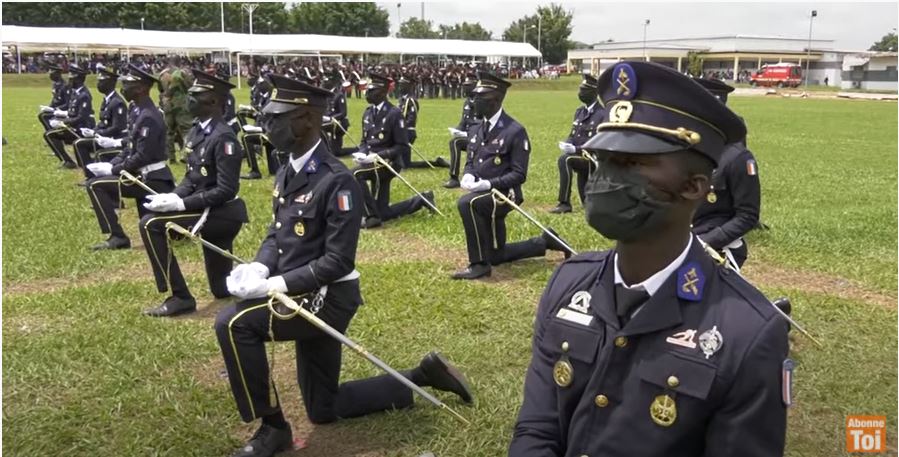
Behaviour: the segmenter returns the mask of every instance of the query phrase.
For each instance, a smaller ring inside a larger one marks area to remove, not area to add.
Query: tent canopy
[[[386,37],[354,37],[319,35],[269,35],[210,32],[180,32],[107,28],[66,28],[2,26],[0,30],[0,39],[5,46],[13,45],[20,46],[23,51],[45,51],[72,48],[83,50],[110,50],[129,49],[132,53],[141,51],[156,52],[176,51],[197,52],[227,51],[233,53],[254,53],[265,54],[288,53],[360,53],[383,54],[533,57],[540,57],[540,53],[530,44],[513,42],[428,39],[410,39]]]

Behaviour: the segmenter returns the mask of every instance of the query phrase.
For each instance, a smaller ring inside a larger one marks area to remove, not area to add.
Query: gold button
[[[283,250],[282,249],[278,249],[278,253],[281,254],[283,254]]]
[[[566,341],[564,341],[561,346],[563,352],[567,352],[569,349],[569,343]]]
[[[281,222],[277,222],[275,225],[276,229],[280,229],[282,225],[282,223]]]
[[[609,402],[607,397],[601,394],[596,396],[594,400],[597,407],[603,408],[607,406]]]
[[[679,384],[679,378],[673,375],[672,375],[668,377],[667,382],[668,386],[674,388],[678,386]]]
[[[283,198],[279,198],[279,200],[278,200],[280,204],[284,204],[285,203],[285,199]]]
[[[621,348],[625,347],[628,343],[628,339],[624,336],[620,336],[615,338],[614,343],[616,347]]]

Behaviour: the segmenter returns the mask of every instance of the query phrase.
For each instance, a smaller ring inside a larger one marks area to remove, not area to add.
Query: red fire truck
[[[750,76],[750,84],[753,86],[761,86],[794,87],[798,87],[802,82],[801,68],[798,64],[788,63],[773,64],[764,65],[755,73]]]

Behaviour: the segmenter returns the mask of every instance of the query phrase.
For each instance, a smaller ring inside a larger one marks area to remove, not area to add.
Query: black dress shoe
[[[452,275],[452,279],[461,279],[472,280],[491,275],[491,266],[487,264],[472,264],[462,270],[458,271]]]
[[[437,157],[432,163],[437,167],[448,168],[450,167],[450,165],[446,160],[441,157]]]
[[[555,207],[548,211],[554,214],[568,213],[572,212],[572,206],[568,203],[560,203]]]
[[[293,445],[293,440],[291,428],[280,429],[264,424],[263,423],[253,436],[244,447],[235,452],[231,457],[272,457],[279,452],[290,450]]]
[[[362,228],[370,229],[382,226],[382,221],[377,217],[374,216],[364,217],[362,224]]]
[[[239,176],[242,179],[252,180],[257,179],[261,179],[262,177],[261,173],[258,171],[252,171],[247,174]]]
[[[451,392],[459,395],[462,400],[467,403],[472,403],[473,397],[469,385],[464,375],[456,368],[447,361],[443,355],[438,352],[431,352],[420,362],[420,368],[427,378],[427,384],[434,389]]]
[[[78,186],[81,187],[86,187],[88,183],[88,180],[83,180],[85,181],[81,181],[75,184]]]
[[[100,243],[91,246],[91,250],[95,251],[104,250],[129,249],[131,246],[130,241],[127,237],[123,237],[111,236],[110,238]]]
[[[428,191],[421,194],[425,200],[435,207],[436,207],[433,191]],[[429,205],[423,201],[421,203],[423,207],[427,208],[431,213],[435,213],[435,210]],[[418,199],[421,200],[421,198]]]
[[[67,161],[64,161],[60,166],[60,168],[65,169],[76,169],[77,167],[77,165],[75,163]]]
[[[570,250],[562,243],[550,236],[544,231],[541,235],[546,244],[546,248],[552,250],[564,252],[565,257],[566,259],[570,258],[572,254]],[[557,239],[562,240],[555,230],[549,229],[549,230]]]
[[[170,317],[192,312],[196,311],[196,302],[194,298],[184,298],[173,296],[169,296],[162,304],[157,307],[148,309],[144,311],[145,315],[153,317]]]
[[[443,184],[444,189],[445,188],[458,188],[460,187],[460,183],[458,179],[454,178],[451,178]]]

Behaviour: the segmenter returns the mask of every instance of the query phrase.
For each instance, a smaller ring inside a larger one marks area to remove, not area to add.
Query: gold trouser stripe
[[[254,419],[257,417],[251,396],[249,392],[236,346],[233,336],[232,327],[235,321],[248,312],[267,306],[267,302],[262,304],[253,306],[238,313],[229,321],[228,328],[229,338],[240,377],[251,413]]]
[[[108,217],[104,210],[103,210],[99,200],[96,195],[94,185],[99,184],[111,184],[118,181],[118,178],[114,178],[108,179],[101,178],[91,182],[88,188],[93,200],[95,200],[98,207],[107,225],[111,231],[111,225]]]
[[[160,220],[171,220],[186,217],[199,217],[200,213],[192,213],[190,214],[183,214],[168,216],[160,216],[149,219],[144,226],[144,230],[148,233],[147,240],[157,264],[162,272],[169,291],[171,291],[170,277],[169,270],[171,262],[171,254],[172,248],[171,243],[167,243],[168,246],[167,259],[166,265],[163,265],[159,258],[149,234],[149,225],[155,221]]]
[[[375,178],[374,189],[371,193],[373,194],[377,206],[377,199],[379,194],[380,182],[379,173],[378,175],[377,171],[384,166],[376,163],[373,168],[363,168],[353,171],[354,179],[358,173],[373,171]],[[363,207],[366,217],[371,216],[366,204],[363,201]],[[370,184],[364,183],[362,184],[367,186]]]
[[[475,200],[488,196],[492,197],[492,193],[487,193],[480,195],[473,198],[469,201],[469,207],[470,215],[474,229],[477,244],[479,253],[479,257],[483,262],[485,259],[481,247],[478,226],[475,214],[474,209],[473,210]],[[494,209],[494,213],[495,211],[496,203],[493,199]],[[495,229],[494,231],[494,239],[496,238]]]

